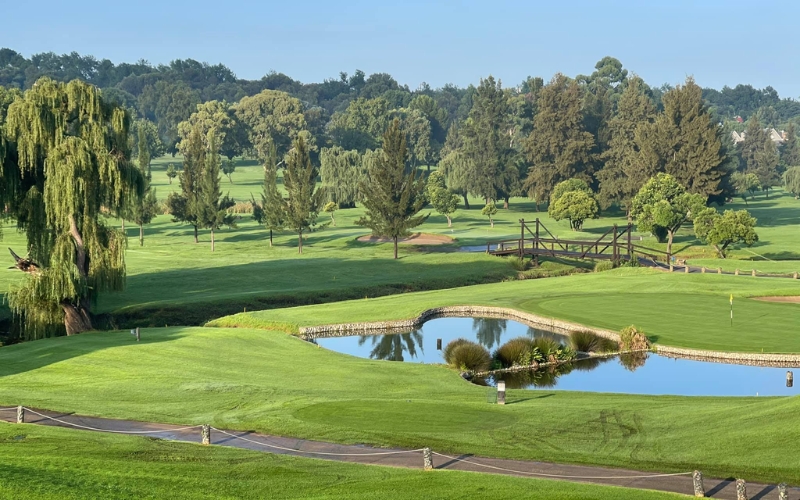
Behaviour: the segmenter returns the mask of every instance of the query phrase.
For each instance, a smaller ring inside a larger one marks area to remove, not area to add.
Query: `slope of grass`
[[[426,472],[289,457],[221,447],[205,447],[159,440],[22,425],[0,424],[0,497],[19,500],[138,499],[148,498],[159,499],[372,499],[385,498],[454,499],[486,497],[523,498],[533,491],[545,498],[564,500],[618,498],[623,499],[667,499],[688,498],[681,495],[619,488],[451,471]]]
[[[282,330],[295,330],[299,326],[412,318],[427,308],[449,305],[483,305],[513,308],[549,317],[574,321],[586,325],[617,330],[632,324],[639,326],[655,341],[665,345],[726,351],[800,353],[800,304],[771,303],[746,299],[751,296],[776,295],[800,295],[800,281],[795,280],[693,274],[687,275],[640,268],[578,275],[554,279],[510,282],[319,305],[240,314],[215,320],[209,325],[218,326],[269,327],[276,322],[283,325]],[[729,296],[735,295],[734,305],[735,321],[731,327]]]
[[[800,439],[796,416],[800,408],[799,398],[735,398],[639,396],[548,391],[511,390],[506,407],[486,404],[486,389],[465,382],[455,372],[441,366],[374,361],[333,353],[283,333],[244,329],[170,328],[142,330],[143,341],[137,344],[127,332],[96,333],[38,341],[0,348],[0,406],[23,405],[102,416],[187,424],[209,423],[219,427],[341,442],[417,448],[427,445],[440,452],[604,465],[677,472],[699,469],[718,477],[734,476],[766,481],[800,483],[800,449],[775,445]]]

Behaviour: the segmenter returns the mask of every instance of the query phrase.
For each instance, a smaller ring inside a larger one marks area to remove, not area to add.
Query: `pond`
[[[786,371],[794,368],[771,368],[669,358],[653,354],[642,354],[610,358],[583,360],[553,368],[530,372],[506,373],[501,376],[508,388],[535,388],[596,392],[661,395],[718,396],[783,396],[800,394],[800,387],[786,388],[785,383]],[[370,359],[427,363],[444,363],[441,350],[437,350],[437,339],[442,339],[442,346],[457,338],[464,338],[478,342],[491,351],[510,339],[522,336],[536,337],[545,336],[567,343],[567,337],[550,331],[535,329],[511,320],[480,318],[441,318],[428,321],[418,329],[404,333],[377,335],[357,335],[345,337],[315,339],[316,344],[331,350]],[[476,382],[494,386],[495,380],[491,376],[486,380]]]

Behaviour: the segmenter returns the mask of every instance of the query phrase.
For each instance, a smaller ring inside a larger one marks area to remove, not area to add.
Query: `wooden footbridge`
[[[536,262],[539,256],[564,257],[583,259],[607,259],[617,263],[636,259],[642,264],[658,266],[670,263],[672,256],[666,252],[634,244],[631,223],[624,227],[615,225],[595,240],[561,239],[553,235],[537,217],[534,226],[520,218],[520,237],[515,239],[487,242],[487,253],[500,256],[516,255],[521,258],[529,256]]]

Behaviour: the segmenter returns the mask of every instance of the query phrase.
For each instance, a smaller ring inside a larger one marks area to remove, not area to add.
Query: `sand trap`
[[[416,233],[407,237],[398,239],[398,243],[402,244],[423,245],[441,245],[451,243],[455,240],[447,235]],[[378,238],[371,235],[365,235],[358,238],[358,242],[377,243],[389,243],[393,241],[391,238]]]
[[[766,296],[764,297],[753,297],[754,300],[783,303],[796,303],[800,304],[800,296]]]

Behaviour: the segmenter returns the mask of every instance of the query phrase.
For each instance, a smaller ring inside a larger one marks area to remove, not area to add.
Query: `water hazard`
[[[783,396],[800,394],[800,387],[786,388],[785,381],[787,368],[769,368],[669,358],[652,354],[638,354],[612,358],[583,360],[553,368],[499,375],[509,388],[551,389],[596,392],[661,395],[750,396]],[[346,337],[315,339],[318,344],[330,350],[370,359],[426,363],[444,363],[441,351],[437,349],[437,339],[442,339],[442,346],[457,338],[464,338],[478,342],[492,352],[509,339],[524,336],[532,337],[547,336],[567,344],[567,336],[544,330],[531,328],[515,321],[483,318],[442,318],[426,322],[422,327],[409,332],[380,335],[358,335]],[[493,385],[496,381],[490,376],[484,383]]]

